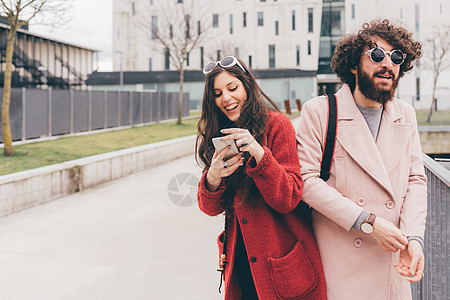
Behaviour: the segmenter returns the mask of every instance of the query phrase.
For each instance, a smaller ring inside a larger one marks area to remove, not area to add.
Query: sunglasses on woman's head
[[[239,62],[236,57],[232,56],[228,56],[219,61],[213,61],[209,63],[205,66],[203,70],[203,74],[205,75],[209,73],[218,65],[219,65],[223,68],[228,68],[233,66],[237,64],[244,72],[244,73],[248,73],[247,72]]]
[[[385,58],[388,53],[393,64],[397,65],[401,65],[404,61],[406,57],[406,54],[405,54],[399,50],[386,51],[380,47],[376,47],[366,51],[365,54],[367,54],[374,63],[381,63]]]

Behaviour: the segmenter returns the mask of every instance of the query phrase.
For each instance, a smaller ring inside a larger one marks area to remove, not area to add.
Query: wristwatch
[[[361,231],[367,234],[369,234],[373,232],[374,228],[374,224],[376,217],[373,213],[370,213],[369,217],[361,224]]]

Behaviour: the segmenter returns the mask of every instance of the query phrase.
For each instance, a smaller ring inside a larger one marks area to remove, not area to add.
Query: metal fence
[[[178,114],[178,93],[160,92],[99,91],[53,90],[27,89],[11,89],[10,122],[13,141],[32,139],[47,136],[52,136],[122,126],[130,126],[177,118]],[[189,116],[189,94],[183,93],[183,116]],[[2,130],[0,126],[0,142],[3,142]],[[0,89],[0,98],[4,90]],[[0,104],[0,113],[2,108]]]
[[[413,300],[431,300],[450,299],[450,214],[450,171],[445,168],[426,155],[423,155],[428,179],[428,209],[427,222],[425,234],[425,249],[424,247],[425,263],[424,278],[418,283],[412,284]]]

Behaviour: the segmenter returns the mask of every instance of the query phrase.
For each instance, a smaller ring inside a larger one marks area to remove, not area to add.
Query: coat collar
[[[338,122],[337,138],[339,142],[348,154],[373,178],[394,198],[393,190],[390,182],[389,175],[401,160],[401,156],[406,147],[409,138],[404,126],[397,124],[398,120],[402,118],[403,114],[395,99],[385,104],[378,135],[377,142],[375,143],[365,119],[357,107],[350,89],[348,85],[344,85],[336,94],[338,105]]]

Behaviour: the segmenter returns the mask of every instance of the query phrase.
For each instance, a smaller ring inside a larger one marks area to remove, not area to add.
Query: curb
[[[100,184],[121,178],[188,155],[194,155],[196,135],[183,137],[120,150],[92,156],[43,167],[0,176],[0,218],[30,208],[37,206]],[[289,116],[295,129],[299,119],[298,116]]]
[[[196,134],[191,136],[183,137],[107,153],[83,158],[34,169],[0,176],[0,217],[6,216],[77,192],[104,183],[148,169],[154,166],[168,162],[194,153]]]

